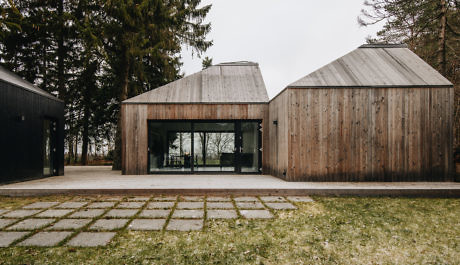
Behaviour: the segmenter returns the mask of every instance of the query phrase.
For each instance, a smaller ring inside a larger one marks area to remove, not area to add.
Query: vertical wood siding
[[[387,88],[383,89],[342,88],[338,89],[288,89],[271,101],[269,106],[270,134],[270,148],[267,169],[269,173],[290,181],[446,181],[453,180],[452,142],[452,128],[453,88]],[[278,127],[272,124],[272,120],[278,120]]]
[[[268,134],[269,130],[265,129],[265,123],[268,119],[268,104],[122,104],[121,108],[122,114],[122,173],[134,175],[147,174],[147,168],[148,160],[147,156],[148,140],[148,135],[147,120],[154,120],[232,120],[247,119],[262,120],[262,147],[264,151],[262,157],[262,165],[269,165],[266,161],[265,150],[268,150]]]

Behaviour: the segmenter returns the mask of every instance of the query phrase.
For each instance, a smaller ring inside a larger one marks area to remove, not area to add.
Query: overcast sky
[[[286,86],[324,65],[349,52],[365,42],[365,38],[380,29],[380,25],[366,28],[360,27],[357,22],[357,17],[363,7],[364,0],[331,0],[325,1],[303,0],[202,0],[203,5],[212,3],[212,7],[207,19],[212,25],[212,30],[208,37],[215,43],[203,56],[213,57],[213,64],[235,61],[253,61],[259,63],[270,99],[278,93]],[[182,54],[184,64],[182,70],[187,75],[197,72],[201,70],[201,59],[195,56],[192,58],[190,50],[184,50]]]

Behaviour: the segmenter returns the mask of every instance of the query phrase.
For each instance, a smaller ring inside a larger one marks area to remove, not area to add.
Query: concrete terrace
[[[121,175],[121,171],[112,171],[110,167],[104,166],[70,166],[65,168],[65,175],[8,184],[0,186],[0,195],[9,196],[27,196],[61,194],[83,195],[96,194],[131,195],[162,194],[207,195],[309,195],[342,196],[348,195],[359,196],[411,196],[444,197],[460,197],[460,183],[456,182],[287,182],[269,175],[253,175],[213,174],[191,175],[184,174],[146,175]]]

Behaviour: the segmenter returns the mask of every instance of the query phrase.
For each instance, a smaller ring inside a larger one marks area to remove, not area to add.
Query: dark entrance
[[[50,176],[57,175],[58,171],[57,154],[56,156],[57,148],[57,121],[50,119],[44,119],[43,126],[43,176]]]
[[[180,172],[187,173],[200,172],[198,173],[215,172],[254,173],[261,173],[261,122],[249,120],[217,121],[203,121],[149,121],[148,128],[149,141],[148,148],[148,173],[165,173],[169,172],[174,173]]]

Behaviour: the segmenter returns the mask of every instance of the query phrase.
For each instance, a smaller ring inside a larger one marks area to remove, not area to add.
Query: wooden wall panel
[[[287,174],[288,166],[288,119],[289,115],[288,110],[289,95],[290,91],[285,91],[269,104],[268,119],[267,123],[269,131],[269,148],[266,153],[268,157],[266,167],[267,171],[266,172],[284,179]],[[278,124],[273,124],[275,120]]]
[[[381,89],[344,88],[340,89],[288,89],[269,103],[269,120],[278,120],[278,128],[271,126],[269,172],[284,179],[293,181],[453,181],[452,140],[452,88],[389,88]],[[286,177],[282,174],[283,170],[287,170]],[[282,123],[283,120],[289,121],[287,125]]]
[[[216,120],[247,119],[262,120],[262,146],[263,150],[262,159],[262,164],[266,166],[268,158],[268,154],[269,131],[266,127],[266,122],[268,119],[268,104],[166,104],[122,104],[121,110],[122,114],[122,173],[132,175],[147,174],[147,168],[148,160],[147,156],[148,140],[147,120]]]

